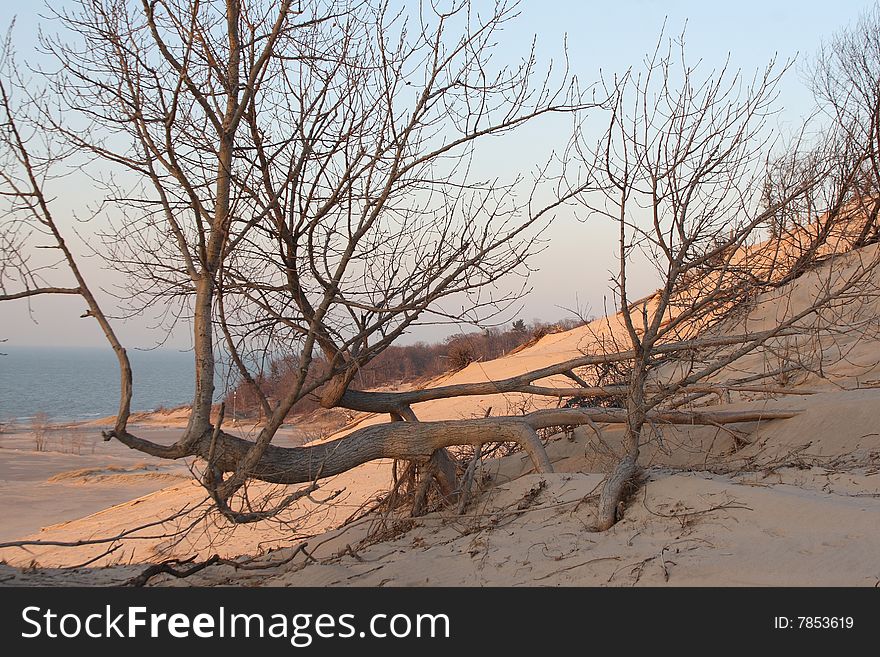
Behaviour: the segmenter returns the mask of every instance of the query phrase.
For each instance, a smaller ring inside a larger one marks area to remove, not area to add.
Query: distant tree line
[[[351,388],[361,390],[406,384],[460,370],[473,362],[492,360],[539,339],[545,335],[567,330],[583,324],[580,319],[568,319],[547,323],[536,320],[529,324],[519,318],[507,328],[488,328],[482,331],[455,334],[440,342],[428,343],[423,341],[404,346],[392,345],[358,371],[351,384]],[[289,354],[271,359],[264,370],[254,378],[262,393],[271,400],[283,397],[297,375],[299,354]],[[226,407],[240,417],[254,417],[260,414],[260,403],[254,390],[246,381],[241,381],[225,396]],[[310,412],[320,406],[320,390],[313,395],[302,399],[291,409],[291,414]],[[321,361],[313,364],[317,377],[330,367],[328,362]]]

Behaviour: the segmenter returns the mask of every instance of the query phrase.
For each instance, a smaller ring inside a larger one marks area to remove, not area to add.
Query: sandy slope
[[[0,541],[12,540],[39,530],[45,526],[76,518],[160,489],[190,477],[185,463],[170,463],[131,451],[120,444],[104,443],[94,431],[66,429],[50,433],[46,451],[35,451],[30,434],[20,433],[2,436],[0,452],[0,491],[6,510],[0,523]],[[149,434],[159,440],[165,438],[162,432],[153,430]]]
[[[183,540],[172,536],[127,541],[95,564],[136,564],[99,570],[55,571],[50,568],[86,562],[101,555],[104,547],[33,547],[0,552],[10,564],[24,565],[34,560],[47,569],[25,574],[7,567],[0,573],[10,583],[120,583],[142,568],[134,565],[171,556],[262,554],[260,571],[214,566],[187,580],[155,581],[168,584],[329,585],[607,585],[731,585],[764,584],[876,585],[880,580],[880,421],[875,410],[880,407],[880,344],[876,324],[880,306],[876,295],[862,294],[847,300],[846,306],[808,322],[811,330],[801,336],[776,339],[772,350],[750,355],[715,375],[720,381],[797,364],[800,369],[769,381],[805,395],[738,394],[706,396],[697,403],[718,408],[795,408],[803,412],[791,419],[739,425],[736,434],[717,428],[659,427],[644,450],[647,482],[627,505],[624,520],[602,535],[592,530],[597,487],[613,458],[620,433],[615,427],[600,427],[601,437],[586,427],[556,437],[547,445],[556,473],[533,475],[529,461],[519,453],[484,463],[479,492],[464,517],[444,510],[419,519],[368,517],[340,528],[339,524],[388,485],[391,467],[385,462],[369,463],[324,483],[316,498],[343,491],[331,506],[308,502],[283,520],[232,528],[213,515],[201,517],[198,510],[165,526],[165,534],[193,524]],[[199,487],[183,482],[79,519],[45,529],[33,538],[68,541],[111,535],[202,501]],[[614,316],[568,332],[547,336],[531,347],[495,361],[473,364],[437,383],[496,380],[577,356],[620,330]],[[760,330],[808,305],[828,280],[852,270],[860,258],[876,256],[877,246],[840,257],[756,302],[746,317],[723,328],[728,333]],[[423,403],[413,409],[422,420],[483,416],[490,406],[494,415],[557,404],[553,399],[528,399],[521,395],[489,395]],[[305,534],[314,560],[307,563],[304,555],[277,566]],[[361,424],[386,421],[384,417],[364,416]],[[677,366],[672,364],[658,376],[671,376]],[[269,486],[255,486],[254,493],[269,491]]]
[[[131,450],[116,441],[104,442],[99,430],[108,426],[107,420],[78,425],[53,427],[47,434],[45,451],[35,451],[33,435],[22,430],[0,436],[0,494],[7,505],[0,527],[0,542],[12,540],[63,524],[123,503],[132,501],[173,484],[191,481],[192,460],[171,462]],[[181,413],[138,414],[132,427],[137,434],[156,442],[168,444],[178,438],[187,419]],[[278,433],[277,445],[301,445],[307,434],[297,429],[285,427]],[[244,425],[230,428],[232,432],[247,436],[253,429]],[[29,561],[33,555],[22,553],[20,557]]]

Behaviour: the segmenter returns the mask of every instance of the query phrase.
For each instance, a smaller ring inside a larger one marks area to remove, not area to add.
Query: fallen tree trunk
[[[628,420],[625,409],[587,408],[561,408],[540,410],[521,416],[423,422],[393,422],[361,428],[343,437],[323,443],[299,447],[281,447],[269,444],[254,468],[248,473],[250,477],[271,483],[292,484],[311,482],[316,478],[337,475],[369,461],[380,459],[428,459],[439,449],[460,445],[478,446],[491,442],[516,442],[529,455],[537,472],[552,472],[551,464],[535,429],[596,423],[622,424]],[[167,458],[196,456],[210,462],[220,472],[234,472],[253,443],[227,433],[209,431],[193,442],[185,452],[177,445],[168,447],[138,438],[126,432],[120,435],[110,432],[107,437],[115,437],[128,446],[138,450]],[[715,425],[791,418],[801,412],[797,410],[740,410],[705,412],[673,411],[654,411],[646,414],[649,421],[683,425]]]
[[[369,461],[380,459],[429,459],[436,450],[456,445],[478,445],[492,441],[516,442],[529,454],[538,472],[552,472],[552,467],[534,429],[517,418],[489,419],[410,423],[395,422],[361,428],[344,437],[323,443],[301,447],[280,447],[269,443],[258,463],[247,473],[250,477],[271,483],[290,484],[310,482],[316,478],[337,475]],[[222,472],[238,471],[241,460],[254,443],[221,431],[216,436],[212,455],[212,431],[206,432],[184,454],[179,450],[151,443],[127,433],[116,436],[123,443],[135,449],[167,458],[197,456],[207,461],[212,456],[211,466]]]

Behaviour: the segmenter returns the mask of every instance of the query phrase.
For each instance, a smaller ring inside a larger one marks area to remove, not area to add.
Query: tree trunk
[[[615,468],[605,481],[599,499],[597,527],[599,531],[605,531],[611,528],[620,518],[620,506],[630,484],[638,471],[637,461],[638,457],[638,450],[633,454],[628,454],[618,462]]]
[[[206,272],[197,282],[195,304],[193,317],[194,347],[196,385],[193,405],[186,434],[186,443],[194,441],[206,431],[210,431],[210,414],[213,403],[215,364],[211,316],[214,297],[214,282],[210,274]]]
[[[626,404],[627,415],[626,419],[627,429],[624,441],[626,452],[604,483],[600,496],[597,518],[598,531],[605,531],[615,524],[621,517],[621,505],[638,470],[638,461],[641,432],[647,417],[645,409],[645,386],[647,375],[647,366],[642,358],[635,362],[630,381]]]
[[[512,419],[408,423],[396,422],[362,428],[342,438],[315,445],[288,448],[268,445],[260,460],[248,474],[254,478],[271,483],[290,484],[310,482],[316,479],[340,474],[369,461],[380,459],[428,459],[439,449],[455,445],[480,445],[487,441],[515,441],[529,454],[537,472],[552,473],[552,465],[534,429],[517,418]],[[188,453],[181,452],[178,446],[161,446],[125,433],[118,437],[124,444],[144,452],[167,458],[194,456],[207,460],[211,453],[212,431],[203,435]],[[211,466],[222,472],[235,472],[243,456],[254,443],[220,431],[217,435]]]

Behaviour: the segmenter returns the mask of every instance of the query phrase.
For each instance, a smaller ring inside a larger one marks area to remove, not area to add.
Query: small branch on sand
[[[611,560],[618,561],[622,558],[618,556],[610,556],[608,557],[602,557],[591,559],[587,561],[572,565],[562,569],[553,571],[540,577],[535,578],[533,581],[539,581],[550,578],[552,576],[598,562]]]
[[[190,563],[194,560],[194,556],[185,560],[174,559],[150,566],[139,575],[127,581],[123,586],[140,587],[146,586],[150,579],[160,574],[167,574],[180,579],[189,577],[213,565],[223,565],[230,566],[238,570],[265,570],[280,567],[294,560],[302,551],[310,561],[315,560],[306,550],[308,542],[301,542],[290,555],[281,561],[261,563],[253,563],[254,559],[242,562],[223,558],[215,554],[205,561],[194,565],[189,568],[178,570],[174,568],[172,564],[180,565]]]
[[[192,559],[182,561],[176,559],[163,562],[149,567],[136,577],[129,580],[124,584],[125,586],[142,587],[153,577],[159,574],[168,574],[178,578],[186,578],[210,566],[221,562],[219,555],[215,554],[207,560],[184,570],[177,570],[170,565],[177,564],[190,563]]]

